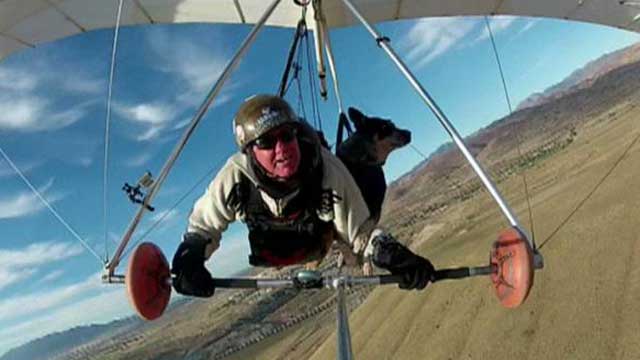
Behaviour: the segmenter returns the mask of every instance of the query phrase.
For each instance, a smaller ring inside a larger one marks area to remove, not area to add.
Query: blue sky
[[[146,169],[157,173],[193,114],[250,28],[242,25],[159,25],[121,29],[113,91],[108,170],[108,188],[106,226],[103,208],[104,129],[112,30],[94,31],[14,54],[0,63],[0,147],[63,218],[100,256],[113,252],[136,209],[119,189],[125,181],[134,182]],[[123,287],[100,284],[101,264],[54,217],[4,159],[0,158],[0,228],[4,240],[0,244],[0,354],[28,340],[76,325],[110,320],[131,314]],[[378,26],[463,136],[509,113],[483,18],[444,18],[382,24]],[[165,218],[146,238],[160,245],[169,259],[178,244],[191,206],[212,175],[235,150],[230,122],[240,102],[251,94],[277,91],[293,30],[265,28],[201,123],[154,202],[156,212],[148,214],[134,237],[134,242],[160,218]],[[640,40],[637,34],[595,25],[526,18],[503,17],[490,19],[513,105],[558,82],[589,61]],[[449,139],[423,103],[363,27],[333,30],[332,41],[344,105],[358,107],[366,113],[393,119],[398,126],[412,129],[415,147],[426,155]],[[216,276],[228,275],[247,266],[248,245],[244,228],[236,224],[224,235],[222,246],[207,265]],[[388,179],[395,179],[424,159],[410,147],[394,153],[386,165]],[[323,129],[333,143],[337,106],[329,83],[329,101],[319,103]],[[313,120],[307,72],[301,74],[306,118]],[[301,109],[295,84],[287,95],[295,109]],[[207,180],[188,193],[205,175]]]

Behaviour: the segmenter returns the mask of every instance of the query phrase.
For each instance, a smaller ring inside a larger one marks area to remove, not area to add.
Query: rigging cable
[[[293,65],[294,72],[294,76],[289,79],[287,84],[282,94],[283,94],[282,97],[287,94],[290,87],[294,80],[297,78],[300,68],[295,62]]]
[[[319,115],[319,107],[318,100],[316,95],[315,76],[313,75],[311,63],[312,63],[311,58],[311,48],[309,36],[305,36],[306,47],[307,57],[307,69],[309,81],[309,90],[311,94],[312,112],[314,118],[314,122],[316,129],[322,131],[322,124],[321,119]],[[307,35],[308,33],[308,29],[305,29]],[[319,56],[323,56],[321,52]]]
[[[539,247],[540,249],[550,241],[569,221],[577,212],[591,197],[597,190],[613,172],[626,156],[633,147],[640,139],[640,131],[637,136],[633,139],[619,158],[615,162],[611,168],[605,174],[587,195],[572,211],[545,240],[541,243]]]
[[[491,28],[488,17],[484,16],[486,26],[491,42],[494,55],[497,63],[505,97],[509,110],[509,115],[513,114],[512,107],[500,59]],[[535,234],[532,210],[526,175],[526,170],[523,169],[522,176],[524,187],[531,229],[532,242],[535,250]],[[516,135],[516,145],[518,154],[518,158],[522,158],[522,153],[520,145],[521,139],[518,131],[514,131]],[[513,128],[517,127],[515,121],[513,124]]]
[[[125,253],[123,253],[123,258],[131,251],[136,248],[138,244],[144,240],[167,216],[199,186],[208,178],[212,175],[214,171],[218,168],[221,162],[219,161],[206,173],[182,196],[166,211],[153,223],[145,233],[141,235]]]
[[[410,143],[409,145],[412,149],[426,160],[428,160],[428,157],[414,145]]]
[[[108,225],[108,173],[110,124],[113,81],[115,70],[115,63],[119,30],[123,5],[123,0],[119,0],[116,18],[112,48],[110,70],[109,74],[108,93],[107,97],[105,126],[104,147],[103,176],[103,215],[104,237],[106,262],[109,263],[109,254],[107,241]]]
[[[429,157],[427,156],[412,143],[409,143],[410,148],[420,156],[426,161],[430,160],[429,159]],[[393,32],[391,36],[388,41],[391,42],[391,39],[395,39],[397,35],[398,29],[398,27],[394,27],[393,30]],[[347,129],[350,131],[350,128]]]
[[[278,95],[279,97],[283,97],[285,95],[291,80],[288,79],[291,69],[293,68],[295,69],[293,60],[296,53],[301,35],[303,29],[306,29],[306,24],[304,19],[305,13],[303,9],[303,14],[301,19],[297,24],[293,40],[287,59],[281,82],[279,86]]]
[[[102,266],[103,264],[103,260],[91,247],[85,240],[81,238],[78,234],[59,214],[53,207],[41,194],[32,184],[13,162],[0,146],[0,153],[5,160],[20,177],[23,181],[64,227],[92,254],[96,257]]]
[[[304,117],[306,121],[306,110],[304,106],[304,99],[299,74],[299,70],[301,70],[302,57],[303,53],[302,51],[298,51],[295,77],[295,81],[297,86],[298,92],[298,114],[303,114],[303,119]],[[308,32],[304,31],[306,32],[301,36],[307,37]]]

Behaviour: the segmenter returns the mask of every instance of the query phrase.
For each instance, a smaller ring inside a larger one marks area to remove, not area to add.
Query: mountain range
[[[588,63],[581,68],[576,70],[561,82],[550,87],[540,93],[535,93],[531,95],[524,100],[517,106],[516,110],[520,110],[536,106],[564,96],[568,94],[591,86],[597,79],[613,70],[635,62],[640,61],[640,44],[636,44],[631,46],[606,54]]]

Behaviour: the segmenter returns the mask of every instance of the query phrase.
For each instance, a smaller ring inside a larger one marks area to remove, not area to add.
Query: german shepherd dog
[[[387,185],[383,170],[383,166],[391,152],[407,145],[411,140],[411,131],[397,128],[391,120],[367,116],[351,106],[348,110],[349,119],[353,124],[356,131],[337,148],[337,155],[349,170],[358,186],[370,211],[372,217],[376,222],[380,219],[382,205],[386,191]]]

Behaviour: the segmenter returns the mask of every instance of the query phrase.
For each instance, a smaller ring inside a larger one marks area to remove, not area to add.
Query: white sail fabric
[[[597,23],[634,31],[639,31],[640,1],[600,0],[378,0],[352,0],[352,2],[371,23],[375,22],[414,18],[452,16],[508,15],[556,18]],[[0,0],[0,60],[17,51],[76,34],[97,29],[114,27],[118,0]],[[121,25],[135,25],[165,23],[254,23],[269,5],[272,0],[125,0]],[[356,24],[356,20],[340,0],[322,0],[322,8],[330,28],[349,26]],[[291,0],[283,0],[266,24],[270,26],[295,27],[301,15],[301,8]],[[307,15],[309,27],[313,27],[313,10],[310,5]]]

